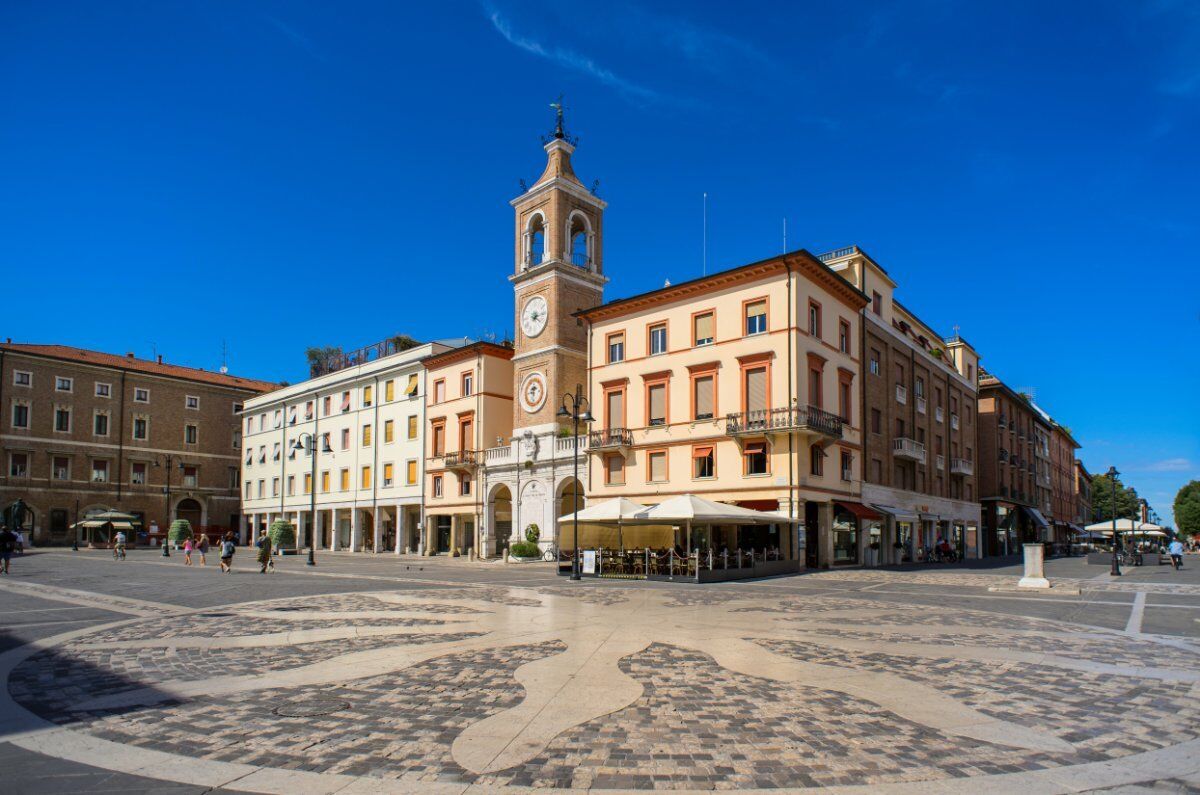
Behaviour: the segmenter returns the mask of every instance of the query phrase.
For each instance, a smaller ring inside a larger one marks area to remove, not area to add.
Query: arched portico
[[[513,513],[512,494],[507,485],[497,484],[490,491],[487,498],[487,524],[489,531],[487,554],[492,555],[499,555],[509,544],[512,539],[513,529]]]

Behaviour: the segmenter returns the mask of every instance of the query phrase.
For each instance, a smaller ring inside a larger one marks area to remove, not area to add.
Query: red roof
[[[0,350],[67,361],[83,363],[155,375],[259,392],[270,391],[279,388],[277,384],[225,374],[218,372],[135,358],[131,355],[122,356],[61,345],[20,344],[22,343],[0,343]]]

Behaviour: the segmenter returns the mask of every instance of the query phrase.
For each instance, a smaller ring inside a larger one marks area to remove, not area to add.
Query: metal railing
[[[854,254],[858,252],[858,246],[850,246],[837,249],[818,255],[816,259],[826,263],[831,260]]]
[[[588,435],[588,449],[608,449],[632,446],[632,432],[624,428],[610,428],[608,429],[590,431]]]
[[[726,434],[731,436],[794,431],[811,431],[841,439],[843,432],[843,423],[842,418],[814,406],[791,408],[761,409],[744,412],[726,414]]]
[[[570,256],[571,263],[576,266],[583,268],[589,268],[591,264],[591,257],[588,253],[573,252]]]
[[[927,459],[925,445],[912,439],[903,437],[899,437],[893,440],[893,452],[894,456],[925,463]]]
[[[476,452],[472,450],[459,450],[445,453],[443,457],[444,466],[448,468],[468,468],[476,466]]]

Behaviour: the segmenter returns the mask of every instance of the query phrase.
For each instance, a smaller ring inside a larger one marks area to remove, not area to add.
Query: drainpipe
[[[787,437],[789,516],[789,527],[790,541],[799,564],[799,531],[796,519],[796,502],[797,498],[795,476],[794,431],[789,430]],[[795,393],[793,351],[793,342],[794,324],[793,320],[792,271],[789,261],[784,262],[787,275],[787,304],[786,325],[787,331],[788,405],[789,409],[795,409]]]
[[[121,395],[119,405],[120,417],[118,443],[117,490],[117,496],[118,510],[122,495],[123,471],[123,451],[125,436],[124,437],[125,403],[125,391],[127,371],[122,369],[120,387]],[[169,506],[167,524],[169,525]]]

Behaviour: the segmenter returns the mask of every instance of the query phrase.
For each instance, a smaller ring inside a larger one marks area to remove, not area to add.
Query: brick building
[[[22,498],[32,511],[33,541],[38,544],[72,542],[70,526],[91,511],[109,509],[135,514],[142,520],[142,531],[157,525],[163,532],[173,518],[186,518],[195,526],[219,530],[236,527],[239,510],[239,451],[241,444],[239,412],[245,400],[273,387],[270,383],[171,364],[57,345],[16,344],[9,341],[0,345],[0,406],[4,406],[0,436],[0,503],[6,505]]]
[[[1075,499],[1075,522],[1081,526],[1085,526],[1095,521],[1092,505],[1092,476],[1081,461],[1076,459],[1074,463],[1074,474],[1073,478]]]
[[[1066,546],[1087,522],[1080,522],[1077,497],[1077,460],[1075,454],[1080,446],[1067,428],[1057,423],[1052,423],[1050,437],[1050,513],[1047,518],[1051,521],[1054,532],[1054,543]]]
[[[1048,438],[1049,426],[1027,396],[1014,391],[995,376],[981,370],[979,383],[978,436],[978,481],[982,511],[983,539],[983,555],[1017,554],[1022,543],[1048,540],[1049,524],[1042,512],[1045,502],[1038,490],[1049,492],[1049,485],[1039,486],[1037,476],[1039,459],[1049,457],[1048,449],[1042,453],[1040,439],[1043,434]]]
[[[862,500],[886,516],[867,545],[878,548],[880,563],[898,563],[915,559],[920,548],[931,549],[939,538],[947,538],[963,556],[978,557],[980,514],[975,472],[978,353],[960,336],[945,340],[893,297],[896,284],[882,267],[855,245],[822,255],[820,259],[857,287],[871,300],[862,311],[861,359],[865,366],[862,381],[863,451]]]

